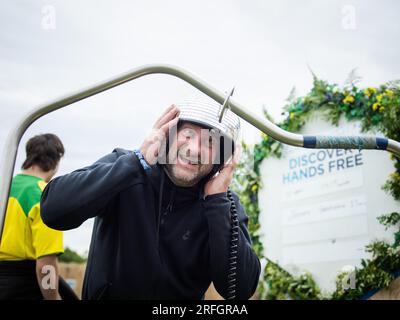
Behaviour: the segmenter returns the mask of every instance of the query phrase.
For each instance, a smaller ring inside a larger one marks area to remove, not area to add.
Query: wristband
[[[133,151],[138,158],[142,166],[146,172],[150,172],[151,170],[151,166],[148,164],[143,155],[140,151],[139,149],[136,149]]]

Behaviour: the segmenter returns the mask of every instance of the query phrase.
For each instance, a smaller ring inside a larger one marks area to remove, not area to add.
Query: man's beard
[[[190,187],[196,185],[199,181],[210,173],[213,167],[213,164],[203,164],[199,163],[196,171],[191,172],[182,168],[177,166],[177,159],[176,155],[171,163],[168,163],[164,165],[165,172],[174,184],[181,187]]]

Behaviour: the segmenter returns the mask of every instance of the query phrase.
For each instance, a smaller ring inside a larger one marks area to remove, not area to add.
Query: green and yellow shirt
[[[63,236],[61,231],[54,230],[46,226],[43,222],[40,215],[40,198],[46,184],[42,179],[34,176],[23,174],[18,174],[13,179],[10,192],[0,249],[0,261],[35,260],[43,256],[54,254],[58,254],[63,252]]]

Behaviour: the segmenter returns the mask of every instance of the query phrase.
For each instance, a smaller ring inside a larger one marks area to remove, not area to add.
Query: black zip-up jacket
[[[136,155],[131,151],[116,148],[112,153],[100,159],[92,165],[54,179],[46,186],[41,199],[41,215],[45,224],[54,229],[65,230],[76,228],[89,218],[96,217],[94,225],[83,289],[83,299],[201,299],[211,282],[223,297],[227,297],[230,242],[231,238],[230,213],[230,202],[225,193],[210,195],[204,199],[203,192],[205,180],[194,187],[186,188],[174,186],[160,165],[152,166],[151,172],[145,171]],[[238,212],[240,225],[238,239],[236,279],[236,299],[248,299],[255,291],[260,273],[260,262],[252,249],[249,235],[246,227],[248,219],[236,194],[232,192]]]

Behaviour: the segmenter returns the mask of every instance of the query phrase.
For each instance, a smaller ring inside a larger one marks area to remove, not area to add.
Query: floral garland
[[[356,85],[359,79],[353,70],[344,86],[340,87],[336,84],[330,84],[318,78],[313,74],[314,79],[311,91],[304,97],[296,97],[294,88],[287,101],[284,111],[285,120],[278,125],[283,129],[292,132],[299,132],[314,111],[323,112],[329,122],[337,126],[342,115],[349,121],[357,120],[361,122],[362,132],[378,130],[388,137],[395,140],[400,141],[400,81],[392,81],[378,87],[369,87],[363,90]],[[371,258],[361,260],[361,267],[354,270],[342,272],[337,277],[336,281],[337,289],[331,294],[322,294],[311,274],[307,273],[295,277],[274,262],[267,259],[264,275],[260,280],[258,293],[261,299],[360,299],[373,290],[386,287],[395,279],[395,272],[400,271],[400,213],[394,212],[379,217],[378,221],[387,227],[396,227],[393,244],[389,244],[383,241],[375,241],[366,246],[365,250],[371,254]],[[283,144],[262,133],[262,141],[253,147],[242,143],[243,155],[235,176],[233,189],[238,192],[241,201],[249,217],[249,227],[254,249],[260,258],[265,258],[259,232],[260,227],[259,218],[258,191],[260,187],[260,164],[266,158],[271,156],[280,157]],[[395,170],[382,188],[396,200],[400,200],[400,159],[390,156],[395,163]],[[343,279],[350,272],[356,272],[356,284],[355,289],[343,288]],[[271,119],[264,108],[264,114],[266,118]]]

